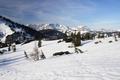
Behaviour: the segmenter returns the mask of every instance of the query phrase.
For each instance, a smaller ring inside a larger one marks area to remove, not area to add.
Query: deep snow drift
[[[44,53],[47,58],[47,59],[37,61],[33,61],[25,58],[24,55],[24,51],[25,49],[27,53],[29,53],[33,50],[30,48],[34,47],[34,42],[29,43],[25,45],[18,45],[17,48],[17,52],[12,52],[8,54],[2,55],[0,55],[0,80],[120,80],[120,38],[117,42],[113,41],[113,43],[108,43],[109,40],[115,40],[112,38],[108,38],[104,39],[99,39],[103,42],[102,43],[96,44],[94,44],[95,41],[99,41],[98,40],[92,41],[83,42],[83,45],[80,47],[79,48],[85,52],[82,54],[78,54],[74,53],[74,49],[72,48],[68,48],[68,46],[72,44],[68,43],[61,42],[63,43],[57,43],[57,41],[43,41],[42,43],[43,47],[41,48],[39,48],[39,50],[43,50]],[[54,57],[52,57],[52,54],[57,51],[69,51],[73,53],[74,54],[65,55]]]

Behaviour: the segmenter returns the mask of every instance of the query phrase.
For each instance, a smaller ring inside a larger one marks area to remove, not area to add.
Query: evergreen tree
[[[100,33],[98,33],[98,38],[102,38],[100,36]]]
[[[28,56],[25,50],[24,53],[24,54],[27,59],[28,57]]]
[[[63,37],[63,41],[67,42],[68,40],[67,31],[65,31],[65,33]]]
[[[115,41],[118,41],[115,33],[114,36]]]
[[[75,34],[73,33],[71,34],[72,40],[72,42],[75,47]]]
[[[41,47],[42,41],[41,43],[41,39],[39,39],[38,46],[39,47]]]
[[[120,39],[120,32],[118,32],[118,36]]]
[[[16,44],[14,43],[13,42],[12,47],[13,52],[16,52]]]
[[[73,34],[71,35],[72,37],[72,43],[73,43],[75,47],[80,46],[81,46],[81,35],[79,31],[77,34]]]
[[[76,35],[75,47],[76,46],[81,46],[81,35],[79,31]]]
[[[12,45],[8,44],[8,51],[11,51],[11,46]]]

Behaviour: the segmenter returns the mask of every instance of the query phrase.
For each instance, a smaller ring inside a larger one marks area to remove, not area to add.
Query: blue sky
[[[51,23],[56,23],[65,25],[70,26],[84,25],[95,28],[120,28],[120,0],[0,0],[0,15],[2,15],[11,18],[16,21],[25,24],[34,24]]]

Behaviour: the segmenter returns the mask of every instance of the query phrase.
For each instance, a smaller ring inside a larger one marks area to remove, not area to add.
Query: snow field
[[[18,51],[13,53],[2,55],[0,55],[0,80],[120,80],[120,38],[116,43],[113,38],[106,38],[104,39],[99,39],[94,41],[81,42],[85,45],[83,45],[80,47],[79,48],[84,51],[86,52],[82,54],[74,54],[52,57],[52,54],[56,52],[57,51],[67,51],[74,52],[74,49],[72,48],[68,48],[68,46],[72,44],[68,43],[61,42],[63,43],[57,43],[57,41],[42,41],[43,43],[43,47],[38,50],[43,50],[44,53],[47,58],[47,59],[37,61],[33,61],[29,60],[24,57],[24,51],[25,49],[28,53],[32,51],[32,49],[34,46],[35,42],[32,42],[25,45],[19,45],[17,50]],[[95,41],[99,41],[100,40],[102,41],[102,43],[96,44],[94,44]],[[111,39],[114,42],[112,43],[108,43]]]

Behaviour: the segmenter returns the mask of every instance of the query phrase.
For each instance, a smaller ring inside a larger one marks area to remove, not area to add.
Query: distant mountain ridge
[[[68,26],[57,24],[29,24],[28,26],[33,29],[38,31],[43,30],[50,29],[57,30],[63,32],[64,32],[70,29]]]
[[[64,25],[56,24],[29,24],[28,26],[33,29],[37,31],[50,29],[55,30],[57,30],[64,33],[66,32],[70,32],[79,31],[82,33],[80,34],[92,31],[86,26],[82,26],[70,27]]]
[[[20,43],[28,41],[41,39],[43,38],[47,38],[49,40],[54,39],[58,39],[63,38],[64,34],[64,33],[61,32],[56,30],[49,29],[43,30],[39,30],[39,32],[36,28],[36,30],[28,26],[26,26],[22,24],[17,23],[13,21],[12,20],[2,16],[0,16],[0,40],[4,38],[4,42],[10,42],[12,39],[12,42],[15,42]],[[52,31],[52,35],[51,33]]]

